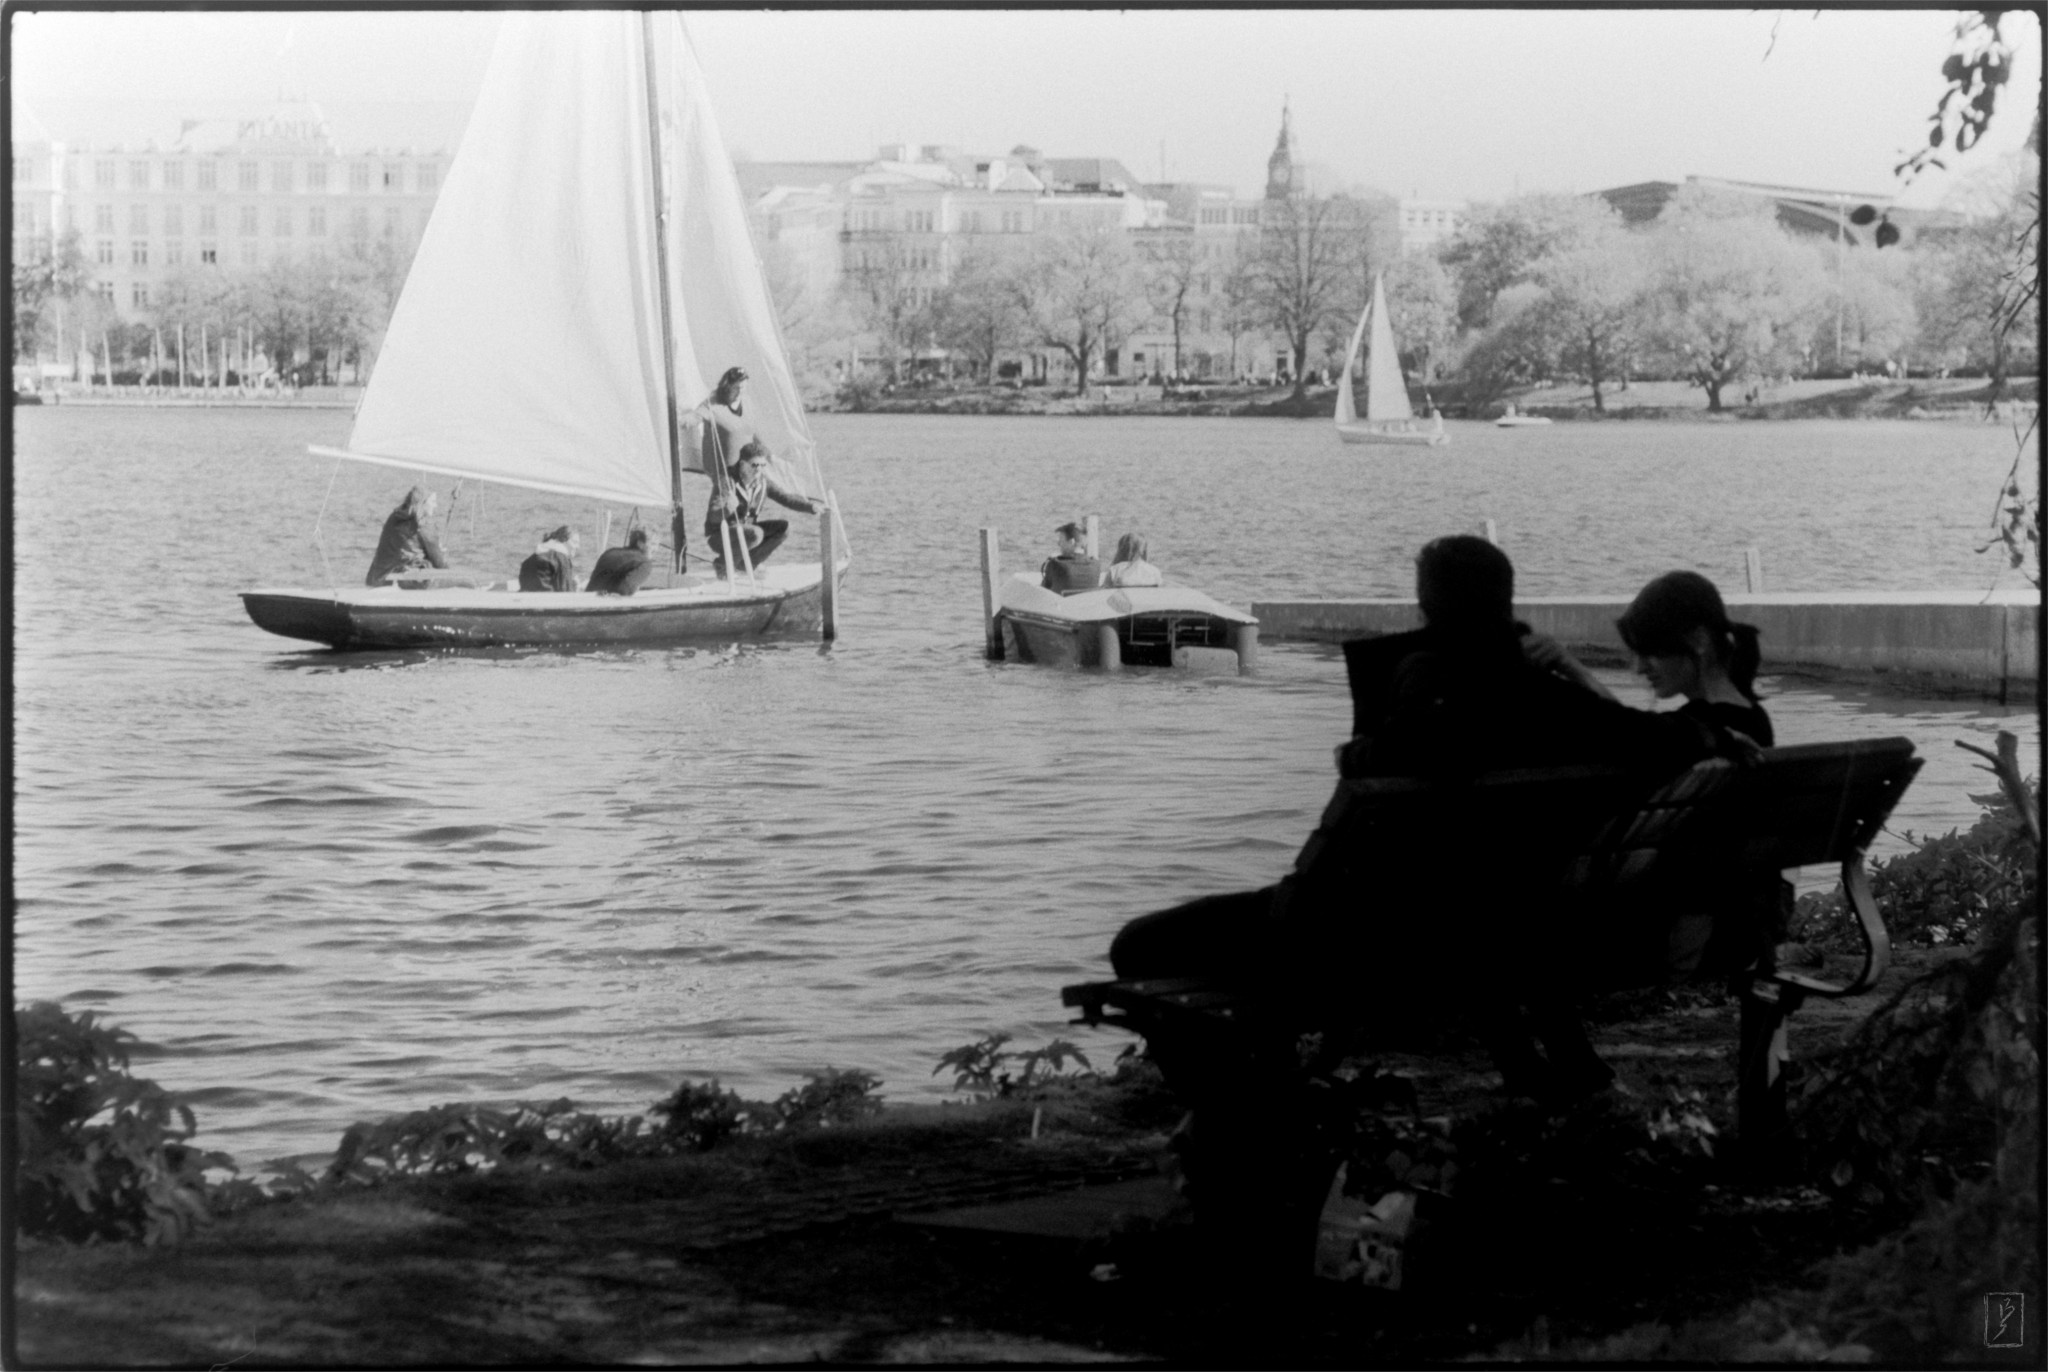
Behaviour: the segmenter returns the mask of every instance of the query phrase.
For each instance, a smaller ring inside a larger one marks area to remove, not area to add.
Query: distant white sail
[[[1349,342],[1336,398],[1335,420],[1340,426],[1355,422],[1357,415],[1353,393],[1353,378],[1371,311],[1369,305],[1367,310],[1361,314]]]
[[[1385,302],[1382,279],[1376,274],[1370,312],[1370,330],[1368,350],[1367,409],[1365,417],[1369,422],[1410,420],[1413,415],[1408,399]]]

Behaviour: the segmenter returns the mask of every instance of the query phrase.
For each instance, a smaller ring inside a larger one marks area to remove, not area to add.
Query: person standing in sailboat
[[[429,526],[436,508],[436,496],[423,485],[414,485],[400,504],[386,519],[364,584],[372,586],[382,585],[390,573],[426,567],[446,568],[447,564],[437,540]]]
[[[787,539],[788,520],[760,518],[761,512],[771,500],[788,508],[811,514],[817,514],[822,506],[811,498],[784,490],[768,476],[769,450],[758,439],[745,442],[739,450],[738,459],[728,470],[723,492],[715,493],[706,513],[705,535],[719,551],[714,557],[714,574],[722,579],[728,577],[721,526],[730,525],[732,539],[744,539],[748,564],[757,568]]]

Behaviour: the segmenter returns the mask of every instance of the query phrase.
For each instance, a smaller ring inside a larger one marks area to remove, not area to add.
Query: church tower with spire
[[[1284,200],[1298,193],[1300,189],[1297,178],[1297,169],[1291,145],[1290,116],[1287,101],[1283,99],[1282,121],[1276,145],[1268,161],[1268,178],[1265,195],[1268,200]]]

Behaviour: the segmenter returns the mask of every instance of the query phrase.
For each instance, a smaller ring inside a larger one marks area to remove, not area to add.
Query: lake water
[[[838,641],[575,653],[332,654],[260,632],[234,592],[264,584],[356,583],[405,474],[305,455],[347,437],[343,411],[117,410],[58,406],[15,414],[15,996],[92,1009],[153,1045],[137,1068],[195,1102],[205,1142],[249,1163],[329,1151],[349,1123],[444,1101],[572,1098],[586,1110],[637,1111],[692,1076],[766,1099],[826,1065],[878,1072],[894,1099],[940,1094],[939,1054],[994,1030],[1035,1042],[1067,1030],[1057,988],[1104,973],[1108,937],[1131,914],[1280,876],[1325,802],[1349,713],[1340,660],[1329,648],[1268,644],[1255,678],[1097,675],[982,661],[976,527],[1001,528],[1010,568],[1038,563],[1059,521],[1096,511],[1106,534],[1141,528],[1167,571],[1228,601],[1406,593],[1420,542],[1492,518],[1529,594],[1627,594],[1655,572],[1690,564],[1739,587],[1744,546],[1759,546],[1772,590],[1988,588],[1997,560],[1976,555],[2014,440],[1996,427],[1940,423],[1605,424],[1511,431],[1457,424],[1448,449],[1383,452],[1340,447],[1325,424],[1240,420],[821,416],[816,426],[856,556]],[[1968,824],[1989,781],[1953,743],[2013,727],[2039,747],[2032,710],[1883,696],[1766,680],[1782,742],[1909,734],[1929,761],[1894,824],[1924,832]],[[451,514],[452,560],[510,571],[543,530],[573,519],[591,556],[597,511],[576,501],[469,486]],[[801,528],[786,556],[815,556],[814,531]],[[1122,1040],[1084,1035],[1107,1058]]]

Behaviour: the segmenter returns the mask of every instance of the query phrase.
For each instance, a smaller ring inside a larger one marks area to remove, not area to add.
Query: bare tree
[[[1301,196],[1267,202],[1252,269],[1264,317],[1287,337],[1293,358],[1293,395],[1297,400],[1305,394],[1307,354],[1312,336],[1349,303],[1361,252],[1359,237],[1369,227],[1361,202],[1349,199]]]
[[[1013,264],[1006,255],[979,243],[968,249],[954,267],[949,281],[933,299],[933,334],[942,346],[965,355],[984,379],[992,382],[999,353],[1013,346],[1026,330],[1026,320],[1020,305]]]
[[[1187,315],[1205,266],[1199,247],[1190,233],[1177,233],[1172,236],[1150,239],[1144,246],[1146,295],[1155,316],[1168,322],[1173,338],[1173,373],[1182,372],[1182,341]]]
[[[845,283],[849,296],[863,322],[889,350],[891,379],[901,380],[903,354],[914,349],[924,328],[921,269],[904,239],[894,234],[865,237],[849,250],[845,268]]]
[[[1031,329],[1041,343],[1059,348],[1076,365],[1076,394],[1086,395],[1091,364],[1102,348],[1144,316],[1145,304],[1143,280],[1128,238],[1119,225],[1100,221],[1058,227],[1038,238],[1027,270],[1016,276],[1016,296]]]

